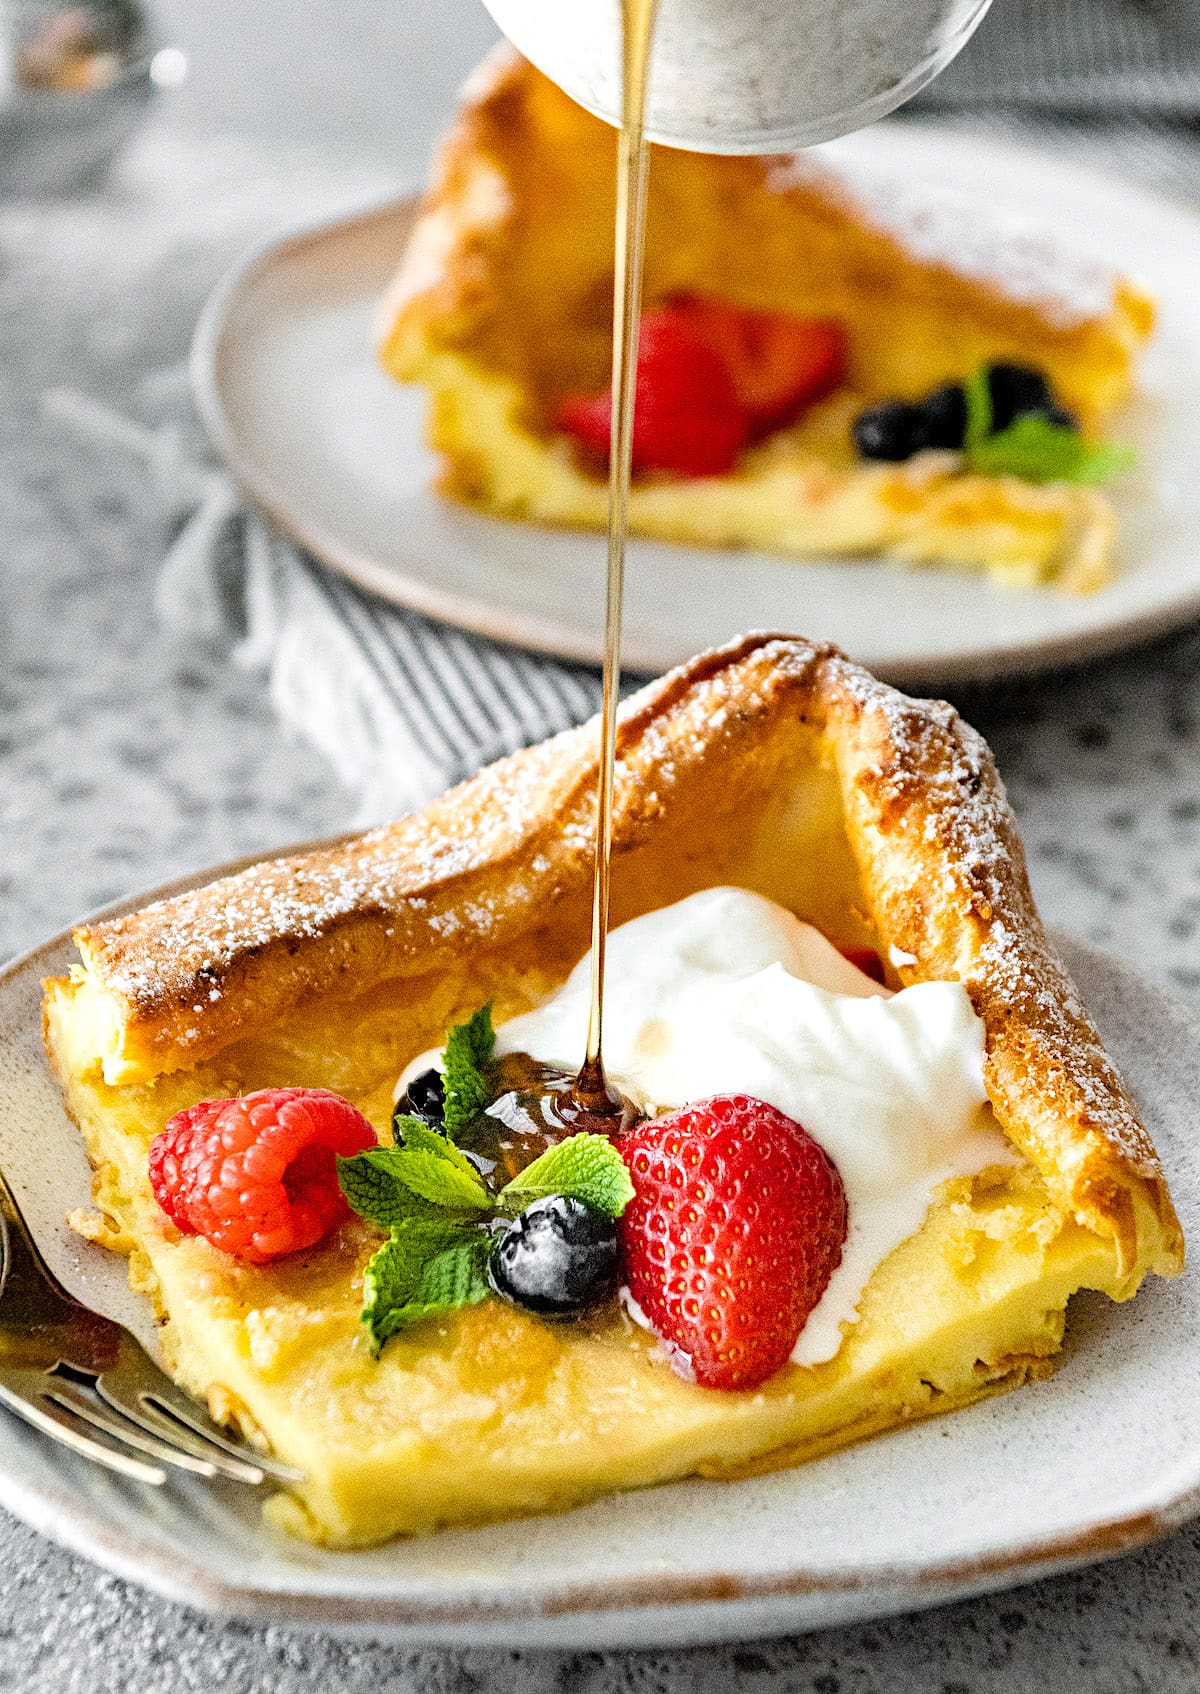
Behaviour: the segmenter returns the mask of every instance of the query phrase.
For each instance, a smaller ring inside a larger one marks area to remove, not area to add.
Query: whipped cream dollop
[[[737,888],[713,888],[631,921],[609,935],[604,1034],[604,1061],[609,1076],[650,1111],[669,1110],[719,1093],[740,1092],[764,1100],[803,1126],[837,1165],[846,1191],[849,1226],[841,1263],[798,1339],[792,1359],[811,1366],[834,1356],[875,1266],[920,1226],[940,1183],[1015,1158],[988,1110],[983,1078],[984,1030],[961,983],[932,982],[891,993],[854,967],[815,929],[764,897]],[[577,1067],[585,1045],[590,985],[590,954],[580,961],[559,991],[539,1007],[499,1026],[497,1053],[525,1052],[568,1071]],[[404,1080],[429,1058],[410,1065]]]

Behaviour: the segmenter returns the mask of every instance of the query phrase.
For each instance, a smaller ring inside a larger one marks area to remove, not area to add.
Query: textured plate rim
[[[224,273],[204,303],[193,337],[189,366],[194,401],[206,431],[237,485],[295,543],[329,569],[385,601],[501,642],[590,665],[600,664],[603,643],[549,617],[439,589],[435,581],[372,558],[318,524],[296,516],[288,498],[243,439],[225,403],[219,369],[221,345],[233,310],[258,276],[314,247],[336,246],[377,224],[383,226],[412,216],[420,191],[406,190],[379,204],[270,237],[254,245]],[[978,683],[1039,674],[1106,656],[1153,640],[1200,616],[1200,585],[1140,610],[1128,609],[1086,629],[1050,635],[1024,635],[936,658],[919,651],[861,660],[885,679],[904,687]],[[935,119],[903,120],[910,135],[944,138],[948,144],[982,142],[1024,162],[1026,168],[1042,167],[1092,182],[1110,180],[1117,188],[1192,224],[1200,235],[1200,208],[1182,197],[1016,140],[966,129],[944,130]],[[651,674],[663,669],[663,654],[639,648],[636,629],[625,631],[626,668]],[[476,513],[480,520],[511,528],[511,521]],[[551,539],[562,532],[552,528],[542,532]]]
[[[300,1587],[244,1586],[224,1581],[204,1564],[173,1559],[111,1529],[101,1513],[75,1492],[26,1485],[0,1462],[0,1505],[55,1542],[172,1601],[215,1614],[351,1632],[398,1631],[410,1640],[466,1639],[475,1625],[480,1640],[505,1639],[504,1627],[600,1616],[654,1614],[714,1605],[725,1609],[809,1596],[841,1596],[853,1607],[854,1597],[873,1593],[875,1600],[847,1615],[860,1618],[925,1608],[1068,1570],[1135,1550],[1173,1531],[1200,1511],[1200,1451],[1184,1470],[1171,1472],[1159,1499],[1129,1513],[938,1564],[893,1561],[864,1572],[818,1573],[800,1566],[759,1578],[719,1568],[685,1574],[656,1573],[651,1587],[644,1576],[580,1583],[564,1580],[534,1596],[437,1600],[322,1593]],[[78,923],[119,916],[255,864],[339,844],[356,832],[346,833],[243,856],[108,904]],[[1200,1018],[1115,958],[1065,935],[1073,952],[1122,977],[1167,1015],[1193,1022],[1200,1042]],[[0,991],[42,971],[49,956],[70,946],[74,924],[0,966]],[[810,1627],[789,1619],[790,1631]],[[9,1037],[0,1023],[0,1045]],[[718,1630],[702,1639],[724,1639]]]

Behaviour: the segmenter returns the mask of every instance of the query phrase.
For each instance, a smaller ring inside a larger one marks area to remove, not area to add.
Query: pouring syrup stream
[[[608,543],[602,709],[594,867],[591,988],[585,1061],[571,1089],[574,1107],[580,1113],[608,1119],[624,1116],[626,1105],[606,1081],[601,1053],[607,936],[609,921],[614,776],[624,576],[642,281],[648,150],[644,135],[645,99],[657,0],[623,0],[623,110],[618,142],[615,248],[612,380],[613,405],[610,443]]]

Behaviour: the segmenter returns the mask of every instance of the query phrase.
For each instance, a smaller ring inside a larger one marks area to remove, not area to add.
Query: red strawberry
[[[881,958],[876,950],[869,948],[840,949],[843,957],[860,972],[882,985],[886,985],[886,972]]]
[[[747,420],[735,394],[730,374],[720,355],[671,308],[663,308],[643,314],[638,350],[633,448],[633,471],[669,470],[686,477],[716,476],[730,469],[747,438]],[[559,424],[599,460],[607,462],[610,442],[611,389],[598,396],[569,396],[560,405]]]
[[[673,301],[670,309],[720,356],[733,381],[735,393],[749,419],[752,437],[756,440],[794,421],[804,408],[831,392],[844,379],[847,357],[847,336],[839,320],[751,310],[705,296],[683,295]]]
[[[751,1389],[785,1365],[799,1334],[840,1261],[847,1230],[846,1199],[838,1170],[805,1130],[774,1107],[746,1095],[716,1096],[633,1128],[619,1142],[636,1191],[619,1224],[629,1290],[659,1336],[686,1355],[697,1383],[711,1388]]]

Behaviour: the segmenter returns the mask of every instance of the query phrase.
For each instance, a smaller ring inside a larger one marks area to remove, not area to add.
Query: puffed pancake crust
[[[739,885],[776,899],[844,947],[871,945],[893,961],[891,984],[961,980],[985,1026],[990,1107],[1019,1158],[942,1186],[920,1229],[878,1265],[838,1353],[819,1366],[788,1365],[755,1393],[708,1390],[681,1381],[655,1352],[653,1339],[616,1310],[575,1325],[552,1325],[491,1299],[399,1335],[374,1362],[358,1333],[362,1267],[376,1240],[355,1220],[322,1247],[263,1268],[240,1263],[173,1229],[149,1193],[146,1144],[172,1113],[200,1099],[289,1084],[326,1086],[354,1099],[387,1136],[393,1082],[404,1065],[490,996],[499,1020],[530,1008],[560,983],[588,945],[597,732],[593,723],[498,763],[411,818],[297,858],[273,860],[127,917],[79,929],[80,966],[45,986],[46,1043],[96,1168],[101,1240],[130,1254],[131,1280],[158,1302],[166,1356],[181,1382],[305,1471],[308,1481],[267,1508],[289,1530],[341,1547],[452,1524],[563,1509],[599,1494],[698,1474],[715,1478],[783,1466],[1047,1374],[1062,1338],[1067,1300],[1081,1286],[1128,1299],[1148,1272],[1173,1276],[1182,1266],[1181,1233],[1153,1145],[1035,912],[1012,816],[986,745],[946,704],[906,699],[825,646],[759,634],[697,659],[635,695],[622,710],[612,915],[618,923],[711,885]]]
[[[984,570],[1008,585],[1093,590],[1111,575],[1116,519],[1109,497],[1096,489],[960,473],[958,453],[925,452],[903,465],[861,462],[851,445],[850,423],[862,407],[884,397],[916,398],[995,359],[1039,366],[1090,433],[1099,433],[1130,389],[1134,359],[1153,328],[1154,307],[1142,290],[1100,262],[1079,258],[1033,227],[947,193],[799,157],[727,158],[654,147],[650,165],[644,298],[648,306],[689,291],[756,309],[840,319],[849,333],[848,383],[794,425],[744,453],[730,474],[697,480],[662,474],[636,482],[628,511],[632,530],[668,541],[806,556],[871,553],[897,562]],[[563,394],[603,390],[610,360],[615,133],[505,46],[473,76],[442,148],[399,274],[382,310],[380,355],[390,374],[429,389],[428,435],[442,462],[440,491],[499,516],[594,529],[607,523],[607,488],[551,423]]]

